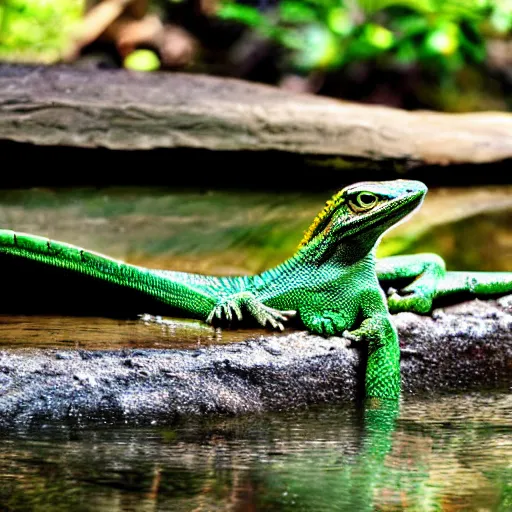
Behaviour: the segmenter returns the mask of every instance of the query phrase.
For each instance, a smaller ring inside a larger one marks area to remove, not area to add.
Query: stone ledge
[[[104,423],[141,424],[169,423],[183,416],[213,414],[235,414],[295,408],[321,403],[340,403],[356,399],[361,393],[363,354],[342,338],[323,338],[300,332],[279,337],[268,335],[234,344],[190,350],[128,350],[110,351],[0,350],[0,427],[7,428],[49,421],[70,422],[74,424]],[[395,315],[402,347],[402,373],[404,395],[484,389],[503,389],[512,385],[512,294],[495,301],[472,301],[434,311],[432,316],[424,317],[409,313]]]
[[[97,70],[93,72],[65,67],[33,67],[2,65],[0,69],[0,131],[2,140],[33,144],[89,148],[100,147],[121,150],[147,150],[155,148],[197,148],[219,151],[275,151],[322,157],[331,156],[370,162],[378,168],[381,161],[406,166],[440,164],[473,164],[497,162],[512,158],[512,114],[494,112],[463,114],[449,114],[430,112],[411,112],[386,107],[343,102],[311,95],[295,94],[275,88],[232,79],[177,73],[136,73],[127,71]]]

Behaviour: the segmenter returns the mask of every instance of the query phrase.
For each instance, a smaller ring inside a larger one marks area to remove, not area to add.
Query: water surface
[[[0,350],[5,349],[13,350],[35,348],[55,349],[112,350],[141,348],[146,349],[195,349],[205,346],[240,342],[269,332],[256,328],[230,329],[216,328],[197,320],[143,315],[133,318],[112,318],[104,317],[45,315],[14,315],[0,314]],[[284,332],[271,332],[277,336],[289,334],[293,329],[289,328]]]
[[[512,505],[512,400],[510,395],[497,393],[447,396],[430,399],[406,399],[399,413],[370,410],[364,414],[361,406],[321,407],[300,411],[244,416],[233,418],[188,419],[167,428],[100,428],[75,430],[65,425],[43,425],[35,431],[2,432],[0,447],[0,501],[3,511],[162,511],[234,510],[365,511],[375,510],[460,511],[509,511]]]

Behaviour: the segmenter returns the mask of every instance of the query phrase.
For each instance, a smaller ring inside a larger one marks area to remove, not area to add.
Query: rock
[[[362,394],[364,352],[350,346],[346,339],[335,337],[326,339],[303,332],[293,332],[284,336],[265,335],[238,343],[188,350],[51,350],[37,349],[0,351],[0,428],[21,427],[40,422],[64,421],[79,425],[97,422],[132,424],[166,424],[189,415],[237,414],[305,407],[312,404],[350,402]],[[511,302],[502,298],[499,302],[478,300],[435,310],[432,316],[420,316],[410,313],[401,313],[395,316],[401,342],[403,389],[404,395],[487,389],[502,389],[512,385],[512,315],[508,306]]]
[[[100,147],[121,150],[146,150],[156,148],[197,148],[220,151],[276,151],[303,155],[332,156],[376,164],[386,162],[387,167],[399,164],[405,168],[420,164],[490,163],[512,158],[512,115],[505,113],[448,114],[429,112],[410,112],[386,107],[345,102],[303,94],[295,94],[275,88],[226,78],[176,73],[158,73],[142,74],[120,70],[83,70],[64,67],[49,68],[3,65],[0,69],[0,132],[4,140],[43,145],[95,148]]]

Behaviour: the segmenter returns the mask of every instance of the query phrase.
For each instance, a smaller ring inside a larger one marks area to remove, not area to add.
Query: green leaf
[[[393,33],[389,30],[379,25],[370,23],[366,25],[363,33],[366,40],[370,45],[381,50],[385,50],[391,48],[394,43],[394,37]]]
[[[160,69],[160,61],[156,53],[150,50],[144,49],[138,49],[129,54],[124,60],[123,64],[125,68],[140,71],[154,71]]]
[[[497,32],[501,34],[505,34],[509,32],[512,28],[512,2],[510,2],[508,9],[499,7],[493,11],[490,17],[490,21],[491,25]]]
[[[469,59],[475,62],[484,62],[486,55],[486,48],[485,41],[480,34],[476,27],[468,22],[461,25],[460,28],[459,40],[461,49],[464,54],[468,56]]]
[[[355,25],[355,23],[347,10],[343,8],[336,8],[329,10],[326,21],[328,26],[332,32],[338,35],[345,36],[351,33]]]
[[[427,13],[435,12],[437,7],[435,4],[435,0],[359,0],[358,2],[365,11],[369,13],[373,13],[385,9],[392,7],[406,7],[420,12]]]
[[[266,25],[267,23],[265,16],[256,8],[244,5],[233,3],[222,3],[217,10],[217,16],[222,19],[238,21],[249,26],[258,27]]]
[[[395,57],[397,61],[403,64],[411,64],[418,60],[418,54],[416,45],[409,40],[405,40],[404,42],[400,43],[396,50]]]
[[[279,4],[279,17],[282,22],[294,24],[299,23],[306,23],[316,21],[318,18],[318,12],[312,7],[302,2],[294,1],[284,1]]]
[[[449,22],[444,22],[428,34],[425,40],[425,45],[429,52],[446,56],[454,54],[458,50],[459,44],[459,29],[456,24]]]
[[[343,56],[337,38],[327,29],[323,25],[318,24],[314,25],[309,25],[296,34],[300,41],[300,47],[294,52],[293,59],[294,64],[300,69],[307,70],[335,67],[339,65]]]
[[[489,0],[436,0],[437,6],[437,12],[442,15],[454,19],[470,19],[475,20],[482,19],[486,14],[488,7]]]
[[[420,34],[423,34],[429,30],[429,21],[423,16],[414,13],[407,16],[399,17],[391,22],[391,29],[395,32],[400,33],[402,37],[413,37]]]

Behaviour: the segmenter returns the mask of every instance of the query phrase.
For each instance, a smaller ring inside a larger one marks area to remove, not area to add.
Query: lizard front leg
[[[245,311],[263,327],[269,326],[274,329],[284,330],[283,322],[285,322],[296,315],[296,311],[281,311],[265,305],[250,291],[239,291],[224,296],[219,300],[206,319],[207,323],[213,323],[220,320],[230,322],[235,319],[239,321],[243,320],[243,312]]]
[[[388,399],[397,399],[400,393],[400,352],[397,333],[385,304],[384,296],[376,283],[371,285],[358,295],[343,300],[343,306],[339,311],[322,309],[321,304],[310,304],[299,309],[300,318],[304,325],[310,332],[326,336],[341,335],[353,341],[363,341],[368,343],[368,360],[365,381],[365,388],[366,396]],[[347,331],[352,328],[358,318],[362,318],[360,325],[355,330]]]
[[[401,385],[400,370],[400,351],[397,333],[388,314],[384,313],[364,319],[359,328],[352,331],[345,331],[344,336],[351,340],[368,342],[368,356],[365,380],[365,391],[366,397],[372,397],[388,399],[397,399],[400,394]]]
[[[380,291],[371,289],[361,293],[360,310],[363,320],[357,329],[344,332],[344,336],[354,341],[364,341],[368,343],[368,356],[365,380],[365,390],[366,396],[387,399],[395,399],[399,397],[401,388],[400,367],[400,351],[397,332],[385,304],[384,298]]]
[[[347,317],[347,312],[343,313],[339,311],[331,310],[325,310],[309,307],[309,308],[300,308],[300,319],[309,332],[323,336],[330,336],[341,335],[352,323]]]

